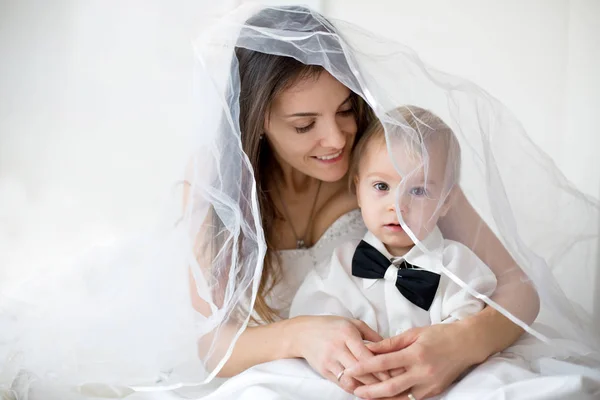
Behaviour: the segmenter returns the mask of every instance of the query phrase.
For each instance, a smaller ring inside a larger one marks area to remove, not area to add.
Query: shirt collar
[[[420,245],[415,245],[404,255],[398,258],[408,261],[408,263],[419,266],[421,268],[429,270],[435,269],[438,274],[437,268],[432,268],[431,262],[432,258],[437,259],[432,253],[441,253],[443,250],[444,239],[439,229],[436,225],[434,230],[425,238],[420,242]],[[371,245],[387,258],[390,259],[393,257],[382,242],[371,232],[368,231],[362,239]],[[363,288],[369,288],[379,279],[371,279],[363,278]],[[426,249],[425,253],[422,248]]]

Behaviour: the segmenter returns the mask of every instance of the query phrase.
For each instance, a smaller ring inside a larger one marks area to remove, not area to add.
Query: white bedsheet
[[[475,368],[435,400],[463,400],[467,399],[484,400],[531,400],[600,399],[600,370],[558,358],[551,347],[529,336],[525,336],[506,351],[494,356]],[[199,395],[191,398],[207,400],[249,400],[253,399],[278,400],[308,400],[312,399],[347,400],[358,398],[345,392],[331,382],[320,377],[304,360],[291,359],[271,362],[256,366],[235,377],[228,380],[208,396]]]
[[[560,359],[552,354],[552,348],[530,337],[525,337],[508,349],[492,357],[471,371],[463,378],[433,400],[566,400],[585,400],[600,399],[600,370]],[[132,393],[129,389],[123,390],[91,385],[80,389],[77,393],[39,385],[35,379],[28,397],[17,397],[16,400],[98,400],[102,399],[151,400],[217,400],[349,400],[358,398],[347,393],[331,382],[322,378],[303,359],[285,359],[258,365],[230,379],[219,379],[207,385],[168,391],[152,391]],[[14,400],[8,393],[2,393],[0,400]]]

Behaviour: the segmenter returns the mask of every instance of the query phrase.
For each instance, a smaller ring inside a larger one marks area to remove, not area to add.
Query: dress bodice
[[[362,238],[367,231],[359,209],[355,209],[339,217],[325,232],[311,248],[282,250],[278,251],[279,261],[281,266],[282,276],[267,298],[270,306],[279,311],[279,315],[283,318],[287,318],[291,302],[297,290],[309,271],[321,263],[329,260],[335,248],[345,242]]]

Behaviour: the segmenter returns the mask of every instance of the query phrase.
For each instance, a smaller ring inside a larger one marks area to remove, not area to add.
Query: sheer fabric
[[[592,255],[598,240],[599,202],[576,190],[543,152],[532,143],[517,120],[499,101],[474,84],[425,65],[413,50],[373,35],[343,21],[329,20],[307,8],[242,6],[207,27],[194,45],[197,65],[194,82],[199,101],[197,111],[198,128],[191,154],[181,154],[188,161],[185,173],[186,205],[173,229],[100,250],[72,268],[0,295],[0,359],[4,360],[0,382],[7,387],[21,371],[76,387],[97,381],[117,387],[169,388],[211,381],[230,356],[236,340],[252,318],[267,249],[256,182],[257,173],[243,149],[240,122],[240,77],[236,48],[293,58],[305,64],[318,65],[367,102],[383,126],[388,154],[401,180],[390,188],[395,194],[398,222],[422,251],[434,254],[440,249],[427,247],[422,240],[439,218],[464,196],[515,259],[498,275],[516,273],[520,279],[499,280],[496,292],[506,298],[526,288],[535,288],[542,306],[538,321],[553,327],[542,331],[528,321],[526,309],[536,305],[499,303],[467,286],[461,277],[443,270],[453,281],[498,310],[555,351],[557,356],[581,358],[590,363],[600,363],[598,338],[589,317],[566,298],[552,272],[558,268],[590,270],[595,267]],[[471,233],[469,247],[477,245],[478,230]],[[444,223],[460,223],[460,215]]]

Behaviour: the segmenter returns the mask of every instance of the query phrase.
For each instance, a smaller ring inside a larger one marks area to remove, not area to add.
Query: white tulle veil
[[[411,219],[397,213],[402,225],[420,247],[434,255],[438,249],[425,247],[417,230],[447,205],[453,189],[460,188],[470,203],[503,244],[517,264],[505,266],[507,274],[519,267],[524,277],[496,289],[506,297],[525,288],[535,288],[540,300],[540,314],[535,324],[524,320],[522,309],[536,305],[500,304],[470,288],[460,277],[445,271],[454,282],[464,287],[528,331],[536,339],[555,350],[557,356],[598,362],[599,339],[589,317],[566,297],[552,272],[560,268],[592,271],[595,266],[594,252],[598,242],[600,203],[578,191],[530,139],[514,116],[496,99],[472,83],[425,65],[414,51],[340,21],[330,20],[306,8],[242,6],[207,26],[194,45],[197,66],[193,84],[200,103],[193,116],[198,122],[190,153],[180,155],[186,166],[180,187],[185,188],[185,207],[170,229],[100,249],[85,257],[77,266],[27,286],[0,294],[0,355],[3,359],[0,385],[9,385],[22,371],[74,386],[100,382],[120,387],[174,387],[201,383],[213,379],[230,355],[236,340],[249,322],[261,319],[253,311],[259,289],[267,246],[262,223],[260,194],[255,179],[267,171],[257,170],[244,150],[240,120],[240,77],[236,48],[291,58],[305,64],[318,65],[363,99],[384,126],[388,152],[404,182],[395,189],[398,204],[407,201],[413,212]],[[434,140],[440,130],[450,130],[460,147],[458,155]],[[415,196],[411,189],[417,180],[426,188],[427,196]],[[438,117],[443,123],[428,123],[422,111]],[[114,281],[113,271],[119,270],[119,281]],[[458,156],[460,169],[452,169]]]

